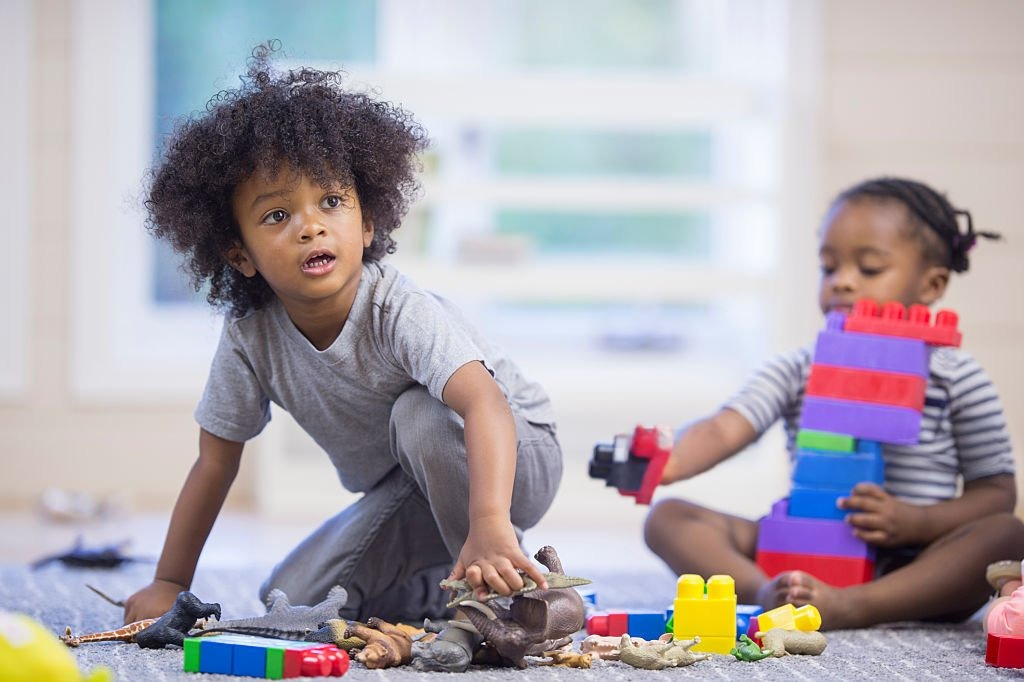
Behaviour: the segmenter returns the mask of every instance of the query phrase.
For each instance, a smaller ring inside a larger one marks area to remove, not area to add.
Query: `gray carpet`
[[[717,656],[689,667],[658,672],[636,670],[618,662],[597,662],[591,670],[533,667],[525,671],[475,667],[465,674],[466,680],[534,679],[581,680],[636,680],[668,675],[673,678],[767,680],[923,680],[1024,679],[1024,671],[997,669],[984,665],[984,640],[979,625],[939,626],[920,624],[899,624],[887,627],[827,633],[829,647],[821,657],[792,656],[746,664],[726,656]],[[34,572],[23,566],[0,566],[0,608],[30,615],[58,634],[68,625],[76,634],[118,627],[121,611],[103,601],[84,586],[87,582],[115,597],[124,597],[149,580],[153,565],[127,565],[112,571],[70,569],[54,564]],[[133,644],[104,643],[84,645],[73,650],[83,672],[100,663],[114,669],[117,680],[153,682],[167,680],[238,680],[233,676],[182,673],[182,650],[145,651]],[[674,577],[654,569],[647,573],[613,575],[579,571],[591,579],[601,608],[664,608],[674,595]],[[192,591],[203,600],[222,604],[224,619],[258,615],[264,610],[254,593],[265,571],[255,569],[201,572]],[[420,680],[446,678],[444,673],[419,673],[406,667],[373,672],[354,662],[346,680]]]

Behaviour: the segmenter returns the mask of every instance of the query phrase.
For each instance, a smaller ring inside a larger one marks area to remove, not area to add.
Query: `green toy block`
[[[816,430],[800,429],[797,435],[797,448],[820,451],[841,452],[856,452],[856,440],[853,436]]]
[[[284,675],[284,649],[270,649],[267,651],[266,666],[266,670],[265,679],[283,679]]]
[[[183,672],[199,672],[200,662],[200,638],[186,638],[183,642],[184,657]]]

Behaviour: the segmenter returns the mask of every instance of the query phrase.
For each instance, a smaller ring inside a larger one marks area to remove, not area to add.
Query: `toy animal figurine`
[[[362,663],[369,669],[379,669],[403,665],[411,661],[412,638],[408,630],[386,622],[377,618],[370,618],[366,625],[350,622],[344,634],[345,638],[357,637],[365,641],[365,645],[355,656],[356,660]]]
[[[765,649],[772,651],[772,656],[781,657],[789,654],[804,655],[819,655],[825,650],[827,643],[825,636],[820,631],[805,631],[774,628],[766,632],[757,632],[756,637],[760,639]]]
[[[543,652],[543,656],[552,660],[546,661],[537,664],[543,666],[555,666],[585,669],[591,669],[593,655],[589,653],[584,653],[562,650]]]
[[[367,643],[362,639],[356,636],[345,636],[348,629],[348,620],[334,618],[323,623],[319,629],[310,633],[304,637],[304,641],[312,642],[331,643],[342,649],[349,651],[363,647]]]
[[[603,660],[618,660],[621,637],[613,636],[593,635],[589,635],[581,641],[580,648],[581,653],[588,653]],[[644,640],[639,638],[631,638],[633,644],[638,646],[648,643]]]
[[[730,652],[737,660],[751,662],[757,661],[772,656],[773,652],[772,648],[766,648],[762,650],[747,634],[741,634],[739,646],[731,648]]]
[[[507,662],[520,668],[526,668],[525,655],[541,656],[546,651],[557,649],[571,642],[571,636],[584,626],[584,607],[582,599],[576,590],[569,588],[552,588],[515,595],[507,609],[494,601],[486,605],[478,602],[462,601],[466,617],[488,644]],[[565,575],[555,549],[546,545],[534,557],[553,574]]]
[[[73,635],[70,626],[66,627],[65,634],[58,638],[69,647],[77,647],[84,643],[110,641],[119,641],[129,643],[135,643],[137,634],[156,622],[157,619],[143,619],[125,625],[117,629],[80,635]]]
[[[121,551],[130,544],[129,539],[116,544],[89,549],[83,546],[83,539],[79,535],[70,551],[41,558],[31,563],[30,567],[35,570],[54,562],[59,562],[68,567],[77,568],[87,568],[110,569],[119,567],[123,563],[131,562],[152,561],[147,558],[125,556]]]
[[[691,648],[700,642],[699,636],[689,640],[679,640],[646,642],[637,646],[627,632],[621,636],[618,654],[618,660],[636,668],[652,670],[660,670],[672,667],[680,667],[690,665],[698,661],[710,658],[709,654],[691,652]]]
[[[182,591],[177,596],[172,608],[153,623],[135,635],[135,641],[141,648],[160,649],[169,644],[182,647],[184,638],[190,635],[199,620],[212,617],[221,618],[221,606],[216,603],[204,603],[189,591]]]
[[[453,608],[467,601],[486,602],[504,596],[496,592],[490,592],[480,597],[475,596],[472,588],[466,580],[443,580],[439,583],[442,589],[450,590],[455,593],[452,599],[447,603],[447,607]],[[548,584],[549,589],[557,589],[580,586],[590,584],[591,580],[568,576],[552,572],[548,572],[543,574]],[[522,574],[523,588],[513,592],[511,596],[515,596],[534,591],[538,588],[537,583],[527,575]]]
[[[468,622],[452,620],[440,630],[433,639],[420,639],[412,643],[411,651],[412,659],[411,664],[417,671],[459,673],[465,672],[473,661],[475,653],[483,642],[483,638]],[[426,621],[425,628],[429,632],[436,629],[436,624]]]
[[[290,604],[287,595],[279,589],[272,590],[268,596],[268,613],[262,616],[217,622],[212,626],[203,628],[203,635],[215,632],[230,632],[290,640],[301,640],[320,629],[323,624],[330,620],[339,618],[341,610],[347,602],[347,592],[342,586],[335,586],[330,591],[324,601],[312,606]]]

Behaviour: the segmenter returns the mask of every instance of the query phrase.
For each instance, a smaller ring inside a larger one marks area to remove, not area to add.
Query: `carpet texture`
[[[467,682],[512,679],[576,680],[651,680],[659,677],[732,680],[927,680],[1024,679],[1024,671],[991,668],[984,663],[985,645],[978,623],[951,626],[904,623],[864,630],[827,632],[828,647],[821,657],[791,656],[746,664],[727,656],[715,656],[692,666],[655,672],[634,669],[622,663],[596,661],[590,670],[532,666],[527,670],[474,667],[464,675]],[[84,586],[89,583],[115,598],[123,598],[149,581],[154,567],[142,563],[113,570],[83,570],[51,565],[34,572],[23,566],[0,566],[0,608],[30,615],[58,635],[69,625],[76,634],[119,627],[121,610],[102,600]],[[183,655],[181,649],[143,650],[134,644],[93,643],[72,650],[83,672],[102,664],[114,669],[116,680],[157,682],[167,680],[238,680],[234,676],[182,673]],[[664,572],[605,574],[581,571],[577,574],[591,578],[600,608],[660,609],[669,604],[674,594],[675,578]],[[208,570],[199,573],[192,591],[203,601],[221,603],[225,619],[257,615],[265,612],[255,593],[266,569]],[[421,673],[405,667],[373,672],[354,662],[345,680],[435,680],[449,677],[442,673]]]

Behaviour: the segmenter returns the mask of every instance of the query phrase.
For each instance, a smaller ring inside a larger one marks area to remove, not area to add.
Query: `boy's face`
[[[284,166],[274,176],[260,170],[234,188],[231,205],[241,236],[241,243],[227,255],[232,265],[248,278],[260,273],[290,313],[336,303],[347,313],[355,294],[361,273],[363,251],[373,240],[372,222],[364,219],[355,189],[338,186],[324,187]]]
[[[823,313],[834,311],[848,312],[857,299],[868,298],[880,303],[897,301],[906,306],[917,304],[930,305],[942,296],[949,276],[948,269],[925,264],[920,242],[914,239],[908,210],[901,202],[859,198],[835,204],[826,217],[822,232],[819,253],[821,272],[819,303]]]

